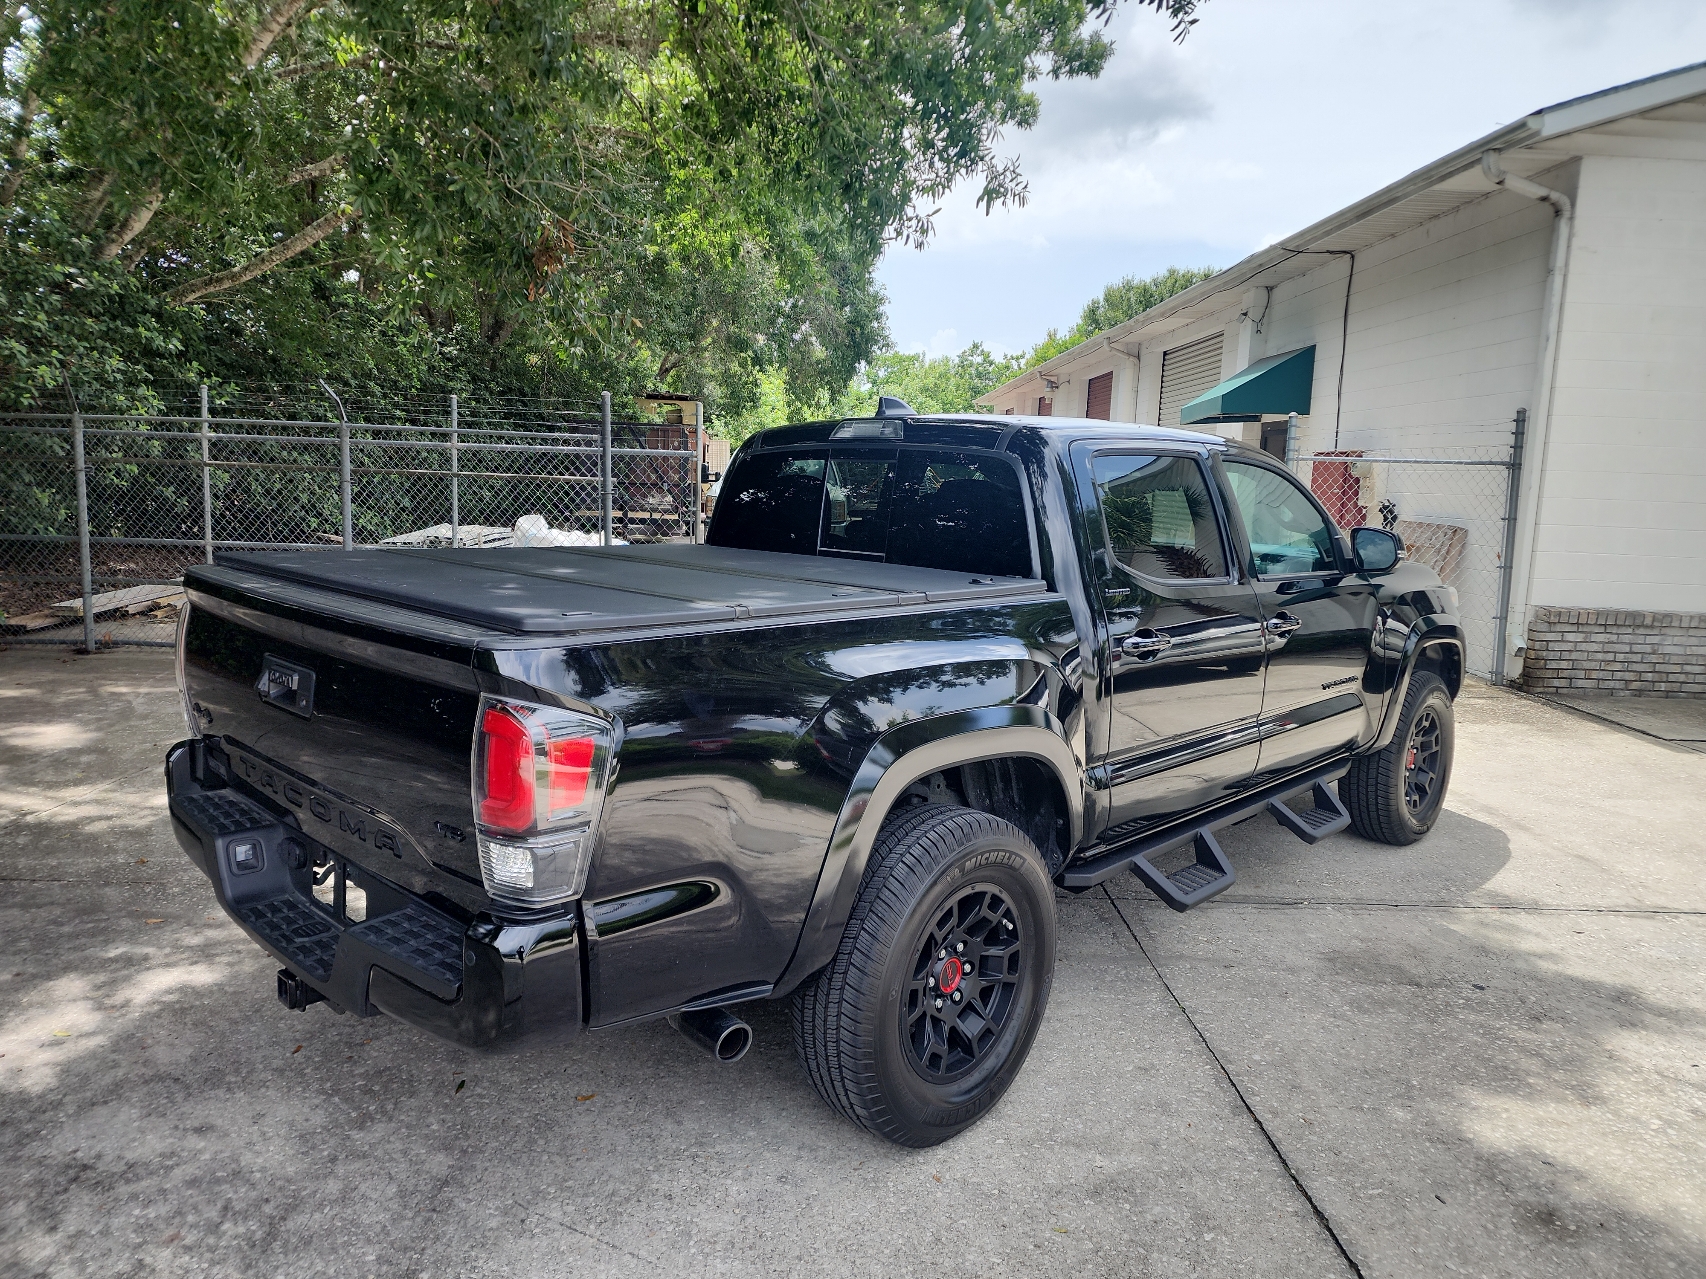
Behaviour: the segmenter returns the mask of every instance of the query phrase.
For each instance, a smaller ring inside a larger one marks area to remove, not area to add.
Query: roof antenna
[[[917,416],[917,411],[905,401],[896,397],[886,396],[880,396],[875,415],[876,419],[883,419],[904,418]]]

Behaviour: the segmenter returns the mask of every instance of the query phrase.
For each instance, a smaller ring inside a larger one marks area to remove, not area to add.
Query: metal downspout
[[[1535,386],[1527,423],[1525,454],[1532,464],[1512,480],[1521,484],[1513,578],[1505,625],[1506,660],[1525,647],[1534,552],[1549,440],[1550,410],[1553,391],[1561,311],[1573,226],[1573,205],[1566,194],[1502,170],[1499,151],[1490,149],[1482,154],[1482,169],[1488,180],[1517,194],[1551,204],[1556,212],[1542,321],[1541,340]]]

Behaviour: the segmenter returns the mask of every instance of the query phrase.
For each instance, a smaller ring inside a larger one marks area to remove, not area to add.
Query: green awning
[[[1310,410],[1315,347],[1310,346],[1259,360],[1186,404],[1180,410],[1180,425],[1259,419],[1263,414],[1308,414]]]

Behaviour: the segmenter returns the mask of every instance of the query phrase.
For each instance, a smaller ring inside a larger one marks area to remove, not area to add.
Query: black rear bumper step
[[[1298,811],[1286,804],[1282,798],[1274,798],[1267,807],[1279,823],[1305,842],[1312,845],[1329,836],[1345,830],[1351,823],[1350,815],[1335,790],[1325,782],[1317,782],[1313,787],[1314,808]]]
[[[1124,872],[1134,873],[1174,910],[1184,911],[1211,898],[1235,883],[1234,871],[1213,835],[1217,831],[1258,814],[1305,790],[1316,787],[1318,808],[1300,815],[1288,808],[1284,810],[1301,825],[1315,823],[1322,812],[1319,791],[1332,795],[1329,785],[1349,771],[1350,760],[1341,760],[1276,780],[1213,810],[1191,825],[1176,826],[1135,839],[1093,859],[1068,868],[1061,877],[1061,887],[1077,892],[1093,888]],[[1349,817],[1333,795],[1331,802],[1337,814],[1319,820],[1319,833],[1310,838],[1289,822],[1285,825],[1311,843],[1349,824]],[[1168,875],[1157,869],[1156,861],[1189,845],[1195,845],[1196,861]],[[1342,815],[1344,823],[1332,826]]]
[[[281,817],[225,779],[207,776],[205,742],[191,739],[168,750],[166,771],[173,830],[185,852],[208,877],[218,902],[267,953],[286,966],[278,976],[278,996],[287,1008],[302,1009],[318,1002],[360,1016],[388,1013],[450,1041],[485,1049],[562,1043],[583,1032],[582,933],[578,906],[538,919],[518,921],[481,917],[464,924],[422,897],[315,842],[291,816]],[[333,869],[331,905],[317,898],[312,863]],[[365,919],[352,920],[346,910],[349,883],[365,890]]]

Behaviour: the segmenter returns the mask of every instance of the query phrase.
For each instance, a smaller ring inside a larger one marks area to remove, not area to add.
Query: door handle
[[[1124,656],[1140,661],[1153,660],[1173,645],[1172,638],[1149,628],[1144,628],[1125,639],[1121,645],[1121,651]]]
[[[1287,637],[1302,627],[1302,619],[1287,611],[1280,611],[1266,621],[1265,630],[1271,636],[1281,638]]]

